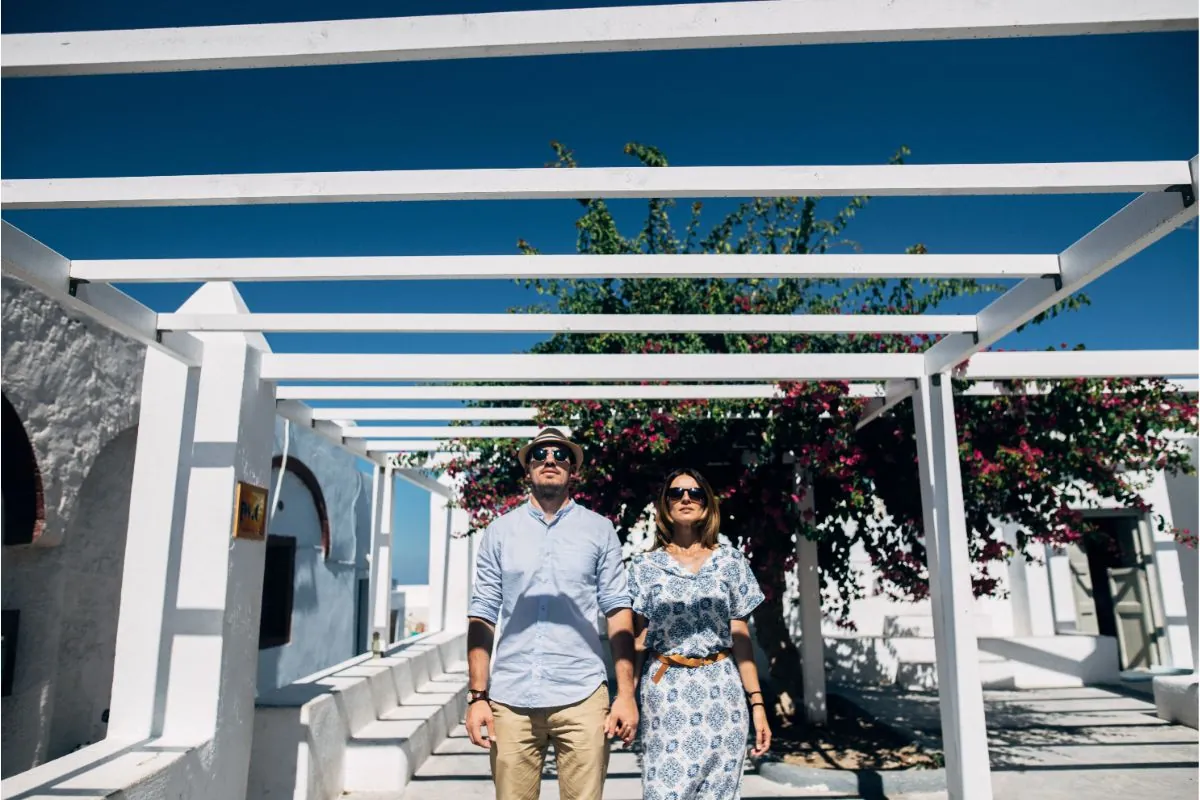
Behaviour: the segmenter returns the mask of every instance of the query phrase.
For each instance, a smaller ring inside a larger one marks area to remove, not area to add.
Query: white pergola
[[[235,662],[245,631],[230,613],[213,623],[218,635],[180,639],[168,664],[160,667],[162,640],[170,630],[164,588],[177,588],[181,606],[220,612],[259,604],[262,555],[252,542],[227,540],[236,481],[269,477],[269,447],[260,431],[277,412],[376,464],[371,625],[386,634],[391,536],[391,478],[397,474],[445,496],[449,484],[395,465],[396,454],[443,449],[462,439],[531,435],[538,402],[578,399],[766,398],[784,381],[849,381],[856,396],[874,398],[864,423],[910,397],[914,403],[950,797],[989,800],[991,789],[950,374],[966,361],[971,394],[999,393],[996,381],[1100,377],[1172,377],[1183,391],[1196,391],[1196,351],[985,353],[984,349],[1197,216],[1197,158],[1186,161],[913,165],[429,170],[6,180],[0,188],[4,210],[356,202],[769,196],[1135,194],[1136,198],[1063,251],[1030,255],[581,255],[69,260],[7,224],[3,225],[3,270],[148,347],[133,492],[146,524],[127,543],[140,572],[123,586],[110,734],[140,741],[179,734],[249,740],[247,717],[222,717],[224,705],[254,694]],[[837,0],[755,2],[2,36],[3,78],[232,69],[604,52],[1127,33],[1197,29],[1195,0]],[[694,277],[1001,278],[1020,282],[977,314],[857,316],[251,313],[230,282],[530,278],[675,278]],[[261,334],[273,332],[413,332],[501,333],[691,332],[820,334],[933,333],[943,337],[923,353],[841,355],[497,355],[273,353]],[[799,538],[808,714],[824,718],[823,671],[815,543]],[[155,313],[109,285],[133,282],[203,282],[206,286],[174,313]],[[517,408],[384,407],[353,402],[453,400],[532,402]],[[168,575],[165,537],[177,529],[188,555],[177,576]],[[490,423],[470,428],[427,424],[452,421]],[[176,502],[179,480],[185,483],[187,511]]]

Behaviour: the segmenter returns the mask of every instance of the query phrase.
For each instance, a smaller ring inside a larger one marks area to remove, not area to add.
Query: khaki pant
[[[609,760],[609,746],[603,728],[610,709],[607,686],[602,684],[589,698],[570,706],[546,709],[529,709],[513,708],[495,702],[491,703],[495,726],[495,743],[490,750],[491,767],[498,800],[536,800],[540,794],[541,776],[548,744],[554,743],[561,800],[600,800]]]

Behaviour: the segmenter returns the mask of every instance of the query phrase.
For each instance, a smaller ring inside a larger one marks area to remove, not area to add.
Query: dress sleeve
[[[648,616],[648,606],[646,594],[647,587],[644,578],[644,567],[641,556],[634,556],[631,560],[628,572],[628,587],[634,612],[643,616]]]
[[[733,550],[736,569],[732,571],[730,583],[730,599],[731,619],[741,619],[747,617],[764,601],[765,597],[751,568],[749,560],[739,551]]]

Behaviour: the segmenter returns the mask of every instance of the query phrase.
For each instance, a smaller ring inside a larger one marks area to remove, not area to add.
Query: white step
[[[424,682],[406,697],[403,704],[386,712],[354,732],[347,743],[344,764],[344,788],[346,792],[400,792],[405,788],[414,774],[457,725],[465,712],[467,677],[465,664],[457,664],[439,677]]]

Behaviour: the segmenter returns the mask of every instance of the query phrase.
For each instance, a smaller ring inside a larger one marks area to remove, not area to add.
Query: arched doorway
[[[285,463],[279,455],[273,461],[269,503],[276,507],[269,519],[264,568],[259,643],[259,671],[258,686],[261,691],[281,686],[340,659],[334,632],[325,628],[329,610],[318,601],[318,596],[330,588],[331,571],[327,561],[330,550],[330,525],[324,492],[316,475],[305,463],[291,455]],[[352,624],[351,619],[340,622],[348,630]],[[331,662],[327,655],[332,652],[339,656]]]
[[[5,546],[31,544],[41,533],[44,523],[44,507],[42,479],[33,449],[23,424],[7,397],[0,394],[0,462],[4,466],[0,472],[2,520],[2,541]]]

